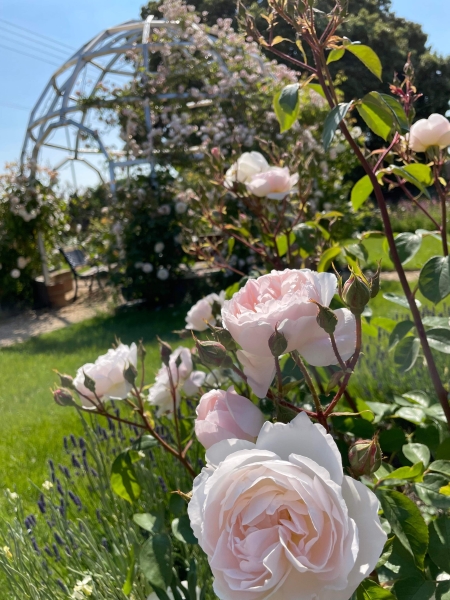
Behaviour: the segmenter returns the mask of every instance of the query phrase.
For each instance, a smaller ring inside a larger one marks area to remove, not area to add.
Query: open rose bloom
[[[317,307],[310,299],[328,307],[337,289],[337,280],[334,274],[314,272],[308,269],[296,270],[287,269],[283,271],[274,271],[257,279],[248,281],[244,287],[235,294],[231,300],[225,302],[222,311],[222,322],[242,349],[238,351],[238,357],[243,366],[249,384],[256,395],[261,398],[265,396],[275,374],[275,360],[271,353],[268,342],[276,327],[285,336],[288,343],[286,352],[297,350],[312,366],[326,366],[338,363],[328,335],[316,322]],[[339,309],[334,312],[339,320],[334,334],[338,348],[344,361],[354,354],[356,340],[356,325],[354,317],[348,309]]]
[[[243,153],[239,158],[228,170],[225,175],[225,187],[232,188],[235,183],[246,183],[251,180],[254,176],[269,170],[269,165],[266,159],[261,153],[255,151]]]
[[[287,196],[292,191],[299,179],[298,174],[291,175],[287,167],[270,167],[268,170],[252,177],[246,184],[247,190],[252,194],[258,197],[267,197],[268,199],[281,200]]]
[[[343,474],[341,456],[333,439],[319,424],[314,425],[303,412],[287,425],[265,423],[255,443],[237,439],[221,441],[207,451],[208,464],[196,479],[188,511],[192,527],[201,547],[206,554],[214,576],[214,591],[221,600],[348,600],[361,582],[375,567],[387,537],[380,526],[377,498],[365,485]]]
[[[86,408],[95,408],[95,394],[86,388],[84,384],[85,374],[95,381],[95,391],[97,396],[102,400],[118,400],[126,398],[133,386],[124,379],[123,370],[131,364],[137,368],[137,347],[134,342],[130,347],[124,344],[120,344],[114,349],[110,349],[105,355],[99,356],[95,362],[86,364],[79,369],[73,381],[74,388],[81,394],[82,405]]]
[[[416,152],[425,152],[428,147],[437,146],[442,150],[450,146],[450,123],[447,118],[440,114],[434,113],[427,119],[420,119],[411,126],[409,137],[409,144],[412,150]]]
[[[208,324],[213,326],[216,325],[216,319],[213,313],[213,309],[214,303],[221,307],[225,300],[225,291],[221,291],[219,294],[211,293],[194,304],[188,312],[186,318],[186,329],[189,329],[197,331],[204,331],[208,328]]]

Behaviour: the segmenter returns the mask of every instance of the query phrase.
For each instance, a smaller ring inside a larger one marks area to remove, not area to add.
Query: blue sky
[[[10,25],[6,21],[30,30],[42,36],[48,36],[76,49],[101,30],[124,21],[137,18],[144,0],[49,0],[0,0],[0,172],[4,163],[19,158],[29,112],[55,69],[54,65],[18,54],[8,48],[15,48],[27,53],[31,52],[33,36],[24,37],[21,46],[20,36],[26,33]],[[450,0],[427,0],[425,10],[423,0],[393,0],[393,7],[397,14],[422,24],[434,49],[443,54],[450,54],[450,38],[448,28],[450,21]],[[50,48],[42,45],[40,54],[51,63],[61,63],[70,53],[70,49],[60,46]],[[49,41],[41,38],[42,42],[52,45]]]

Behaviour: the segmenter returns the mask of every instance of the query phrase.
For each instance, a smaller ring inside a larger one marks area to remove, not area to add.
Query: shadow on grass
[[[29,354],[42,354],[48,352],[65,355],[91,348],[110,347],[116,337],[124,343],[136,342],[141,339],[146,343],[155,343],[157,335],[171,341],[179,339],[177,335],[172,333],[174,330],[183,328],[185,315],[187,308],[151,310],[145,307],[139,308],[121,308],[111,315],[101,315],[80,323],[71,325],[66,328],[32,338],[26,342],[2,349],[2,354],[7,355],[21,354],[25,352]]]

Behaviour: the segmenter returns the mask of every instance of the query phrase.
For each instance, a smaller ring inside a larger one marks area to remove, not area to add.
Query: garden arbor
[[[96,162],[99,156],[106,160],[112,193],[115,189],[116,169],[142,164],[152,164],[152,151],[142,158],[129,157],[126,150],[113,152],[108,146],[108,135],[98,131],[98,112],[105,104],[96,99],[96,91],[107,83],[111,87],[122,87],[142,72],[141,77],[148,78],[156,74],[149,70],[149,55],[162,51],[163,44],[158,41],[157,32],[163,30],[165,37],[170,39],[169,46],[188,49],[189,42],[180,37],[181,30],[177,22],[171,22],[150,16],[144,21],[129,21],[103,31],[83,46],[54,73],[31,113],[21,155],[21,164],[42,162],[44,152],[51,151],[51,165],[57,171],[69,163],[80,162],[94,170],[103,182],[100,163]],[[186,94],[174,93],[156,95],[143,100],[146,127],[149,134],[152,129],[151,102],[178,98],[186,98]],[[142,101],[142,99],[125,96],[123,102]],[[215,59],[220,61],[219,57],[212,52]],[[115,97],[114,102],[121,101]]]

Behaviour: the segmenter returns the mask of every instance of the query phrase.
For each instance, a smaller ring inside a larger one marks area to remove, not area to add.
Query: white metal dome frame
[[[89,86],[88,94],[83,93],[84,98],[88,100],[93,98],[98,87],[109,74],[130,79],[136,76],[137,71],[135,61],[126,59],[127,52],[142,53],[143,78],[153,75],[149,70],[149,55],[167,46],[188,47],[190,43],[180,38],[181,30],[177,22],[170,22],[150,15],[145,21],[130,21],[105,30],[84,45],[53,74],[30,115],[21,155],[21,164],[37,164],[41,150],[50,148],[64,152],[64,156],[53,168],[59,170],[68,163],[79,161],[94,170],[103,182],[104,179],[99,169],[89,160],[89,156],[102,154],[107,161],[110,181],[111,191],[115,192],[116,169],[142,164],[153,164],[152,150],[147,158],[133,158],[126,160],[117,160],[112,156],[98,131],[89,126],[88,119],[89,112],[101,109],[101,104],[81,104],[77,85]],[[147,132],[151,133],[152,125],[150,100],[168,100],[176,98],[189,99],[188,94],[167,93],[143,100]],[[164,29],[171,41],[167,44],[151,40],[152,29]],[[65,143],[52,143],[52,136],[56,131],[65,128]],[[81,142],[87,136],[96,142],[96,148],[88,147]],[[94,78],[86,84],[88,67],[96,72]],[[220,56],[212,50],[212,54],[221,67],[226,69]],[[123,97],[124,103],[136,100],[142,102],[142,98]],[[68,128],[75,128],[75,135],[72,140]],[[120,103],[121,99],[115,97],[114,102]],[[214,44],[212,36],[209,41]]]

